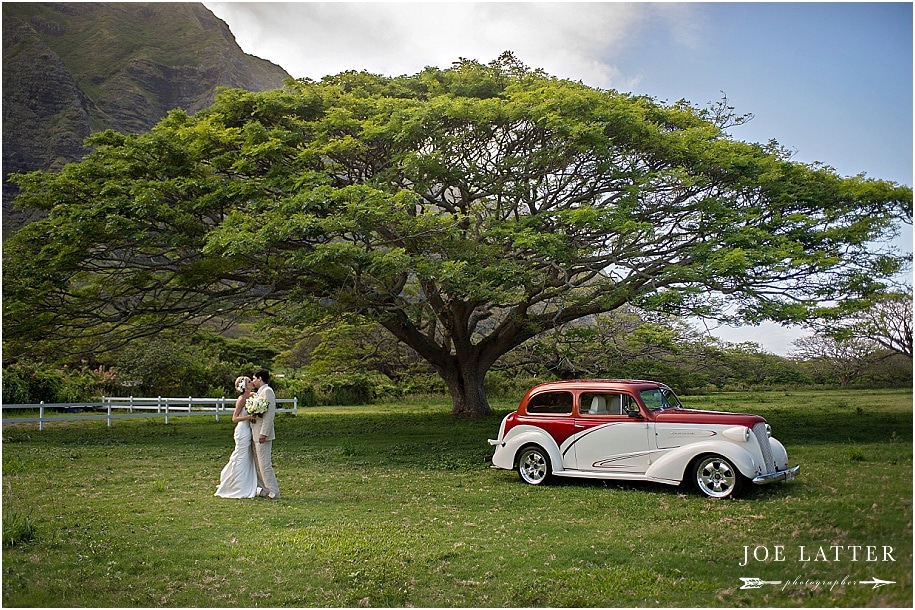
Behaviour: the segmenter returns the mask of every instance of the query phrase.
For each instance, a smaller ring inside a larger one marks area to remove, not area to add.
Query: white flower
[[[245,405],[245,409],[249,414],[257,416],[266,413],[269,407],[269,401],[264,397],[255,395],[247,399]]]

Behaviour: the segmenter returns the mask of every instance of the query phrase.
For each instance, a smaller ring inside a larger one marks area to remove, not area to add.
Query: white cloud
[[[321,2],[285,3],[204,3],[229,25],[241,48],[280,65],[294,77],[318,78],[346,70],[360,70],[389,75],[413,74],[428,66],[446,68],[461,57],[488,63],[509,49],[524,63],[560,77],[581,80],[592,86],[628,90],[638,81],[638,74],[622,75],[614,63],[614,57],[641,32],[646,21],[661,18],[676,41],[695,41],[689,5],[618,3],[459,2],[405,3],[371,2],[367,3]]]

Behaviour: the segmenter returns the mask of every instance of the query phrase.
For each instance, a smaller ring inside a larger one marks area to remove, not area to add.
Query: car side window
[[[583,393],[580,398],[580,413],[583,415],[626,415],[628,411],[636,409],[633,398],[627,394],[613,393]]]
[[[643,402],[648,409],[653,411],[658,409],[675,408],[682,408],[680,401],[673,392],[666,388],[656,388],[654,389],[644,390],[640,391],[640,396]]]
[[[527,410],[527,414],[571,414],[573,401],[571,392],[545,392],[534,396],[528,401]]]

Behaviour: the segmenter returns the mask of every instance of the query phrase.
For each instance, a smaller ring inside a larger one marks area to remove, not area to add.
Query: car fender
[[[752,478],[760,473],[760,466],[752,454],[746,449],[738,444],[718,441],[705,441],[707,442],[692,443],[666,452],[651,464],[645,473],[648,478],[666,481],[682,481],[689,465],[696,457],[705,454],[715,454],[727,458],[745,477]]]
[[[777,439],[770,437],[769,439],[771,451],[774,463],[778,470],[785,470],[789,468],[789,462],[787,452],[784,446]]]
[[[492,461],[495,467],[507,469],[515,469],[515,459],[519,450],[525,445],[534,444],[543,448],[549,455],[553,472],[563,470],[562,457],[558,446],[553,438],[542,429],[534,426],[520,425],[512,428],[504,437],[501,444],[497,447]]]

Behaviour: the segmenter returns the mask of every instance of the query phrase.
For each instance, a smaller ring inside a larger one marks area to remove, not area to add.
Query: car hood
[[[725,412],[688,409],[669,409],[653,412],[655,422],[660,423],[683,424],[730,425],[741,425],[751,428],[757,423],[763,423],[767,421],[762,417],[757,415]]]

